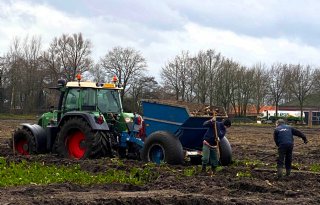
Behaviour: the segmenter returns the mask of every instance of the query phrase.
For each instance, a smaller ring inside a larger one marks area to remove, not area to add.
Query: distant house
[[[257,116],[265,111],[270,110],[275,110],[275,106],[262,106],[257,114],[257,111],[256,106],[252,105],[248,105],[246,109],[246,116],[249,117],[257,117]],[[234,116],[236,115],[236,113],[239,115],[239,111],[237,108],[235,113],[235,111],[232,107],[228,113],[229,115]]]
[[[313,126],[314,125],[320,125],[320,93],[318,94],[313,94],[308,96],[304,102],[303,111],[304,122],[308,125],[310,120]],[[300,116],[300,109],[299,102],[296,100],[283,104],[279,105],[278,110],[278,116],[283,116],[284,117],[288,115],[298,117]],[[263,106],[259,111],[258,117],[259,116],[265,116],[268,114],[269,117],[275,115],[275,106]],[[246,116],[250,117],[257,116],[257,111],[255,106],[253,105],[248,105],[247,107]],[[229,113],[231,116],[235,116],[235,113],[239,114],[238,109],[236,113],[232,108]]]
[[[308,96],[307,97],[305,101],[304,100],[303,112],[305,116],[304,120],[307,125],[311,119],[312,125],[320,125],[320,95],[319,93],[317,94],[312,94]],[[279,106],[279,110],[296,111],[300,111],[299,101],[295,100],[281,105]]]

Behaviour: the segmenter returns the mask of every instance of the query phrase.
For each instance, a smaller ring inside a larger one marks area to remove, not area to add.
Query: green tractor
[[[140,115],[133,113],[124,113],[120,96],[121,87],[117,85],[117,79],[113,79],[113,83],[105,83],[101,84],[92,82],[81,82],[79,77],[78,81],[68,82],[61,80],[58,81],[58,86],[51,89],[56,89],[61,92],[57,109],[43,114],[39,119],[37,124],[23,123],[16,129],[10,142],[12,149],[19,154],[26,155],[48,153],[55,153],[62,157],[81,159],[118,156],[123,157],[139,158],[141,150],[143,146],[143,140],[145,136],[143,120]]]

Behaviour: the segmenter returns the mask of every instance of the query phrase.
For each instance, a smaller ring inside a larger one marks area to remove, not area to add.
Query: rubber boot
[[[211,175],[215,175],[216,173],[216,167],[215,166],[211,166]]]
[[[277,168],[277,179],[283,178],[282,177],[283,173],[282,169],[283,170],[282,168]]]
[[[207,176],[207,174],[206,165],[202,165],[202,168],[200,173],[198,174],[201,176]]]
[[[286,169],[286,176],[290,176],[291,172],[291,169]]]

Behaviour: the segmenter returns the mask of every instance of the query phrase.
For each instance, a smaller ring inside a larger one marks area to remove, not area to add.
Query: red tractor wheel
[[[108,141],[103,134],[98,131],[96,131],[91,128],[89,123],[82,118],[78,117],[73,117],[75,118],[71,118],[64,123],[58,135],[56,140],[55,147],[56,151],[60,156],[70,158],[79,159],[96,158],[106,156],[107,151],[110,152],[104,142]]]
[[[85,141],[85,137],[83,133],[81,131],[77,131],[71,134],[70,134],[66,140],[67,149],[68,149],[69,156],[73,158],[80,159],[84,156],[86,149],[86,148],[84,145]]]
[[[11,147],[13,147],[14,144],[14,148],[19,154],[24,155],[29,155],[35,153],[36,147],[34,136],[33,137],[32,133],[25,129],[19,129],[14,132],[13,138],[11,143]]]
[[[26,139],[22,139],[18,141],[17,141],[15,145],[15,150],[19,153],[23,155],[29,155],[28,148],[28,141]]]

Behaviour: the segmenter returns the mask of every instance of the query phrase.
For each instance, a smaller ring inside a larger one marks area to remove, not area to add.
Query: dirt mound
[[[181,107],[187,108],[188,111],[191,116],[213,116],[213,115],[221,117],[226,117],[227,115],[223,107],[206,105],[207,104],[193,103],[183,101],[167,100],[162,100],[156,99],[158,100],[143,100],[145,101],[155,103],[163,104]]]

